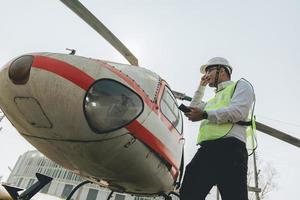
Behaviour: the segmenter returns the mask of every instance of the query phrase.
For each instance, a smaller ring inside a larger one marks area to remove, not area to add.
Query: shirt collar
[[[227,81],[226,81],[219,83],[217,89],[215,91],[216,93],[222,90],[229,85],[233,83],[233,81],[229,80]]]

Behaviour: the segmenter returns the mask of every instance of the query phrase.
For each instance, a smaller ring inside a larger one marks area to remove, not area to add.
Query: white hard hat
[[[206,68],[210,66],[220,65],[224,67],[228,70],[231,75],[232,71],[232,68],[228,61],[224,58],[220,57],[213,57],[215,58],[211,58],[207,63],[207,64],[202,65],[200,68],[200,72],[203,74],[207,73],[206,72]]]

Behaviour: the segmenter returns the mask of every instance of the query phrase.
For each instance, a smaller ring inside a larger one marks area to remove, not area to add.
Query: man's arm
[[[207,83],[207,79],[206,75],[203,75],[201,78],[200,84],[199,84],[198,88],[194,94],[194,95],[190,104],[190,107],[197,108],[197,107],[203,110],[205,105],[205,102],[202,101],[204,95],[205,89],[206,86],[208,82]]]
[[[208,117],[209,122],[220,124],[229,122],[234,123],[243,120],[247,119],[250,110],[254,101],[254,92],[252,86],[248,82],[244,80],[240,80],[237,84],[235,91],[232,97],[230,105],[227,107],[215,110],[207,111]]]
[[[190,104],[190,107],[200,107],[202,102],[202,99],[204,95],[205,90],[205,86],[201,85],[199,85],[199,86],[195,93],[194,94],[194,95]]]

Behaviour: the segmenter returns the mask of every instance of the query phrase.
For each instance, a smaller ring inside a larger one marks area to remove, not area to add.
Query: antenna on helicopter
[[[65,49],[71,52],[68,54],[72,55],[75,55],[76,51],[75,49],[71,49],[67,48]]]
[[[101,22],[83,5],[77,0],[60,0],[75,13],[89,25],[97,32],[106,40],[117,50],[123,55],[128,62],[132,65],[138,66],[138,60],[128,49],[108,28]]]

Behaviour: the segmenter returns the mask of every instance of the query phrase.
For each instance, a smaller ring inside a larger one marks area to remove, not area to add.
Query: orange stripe
[[[95,80],[90,76],[83,71],[79,69],[74,66],[59,60],[43,56],[35,56],[35,58],[33,62],[32,67],[43,69],[56,74],[72,82],[83,89],[87,91],[88,89]]]
[[[167,147],[157,138],[147,129],[141,124],[136,120],[126,126],[126,129],[134,136],[138,139],[146,143],[151,149],[155,149],[158,154],[164,158],[167,162],[171,164],[172,168],[171,169],[171,173],[174,179],[175,180],[176,180],[178,172],[178,168],[176,165],[171,153]]]

